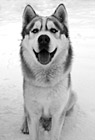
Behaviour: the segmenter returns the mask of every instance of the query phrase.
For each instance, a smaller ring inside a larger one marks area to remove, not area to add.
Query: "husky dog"
[[[64,122],[65,117],[67,112],[72,109],[76,101],[75,93],[71,89],[71,76],[70,76],[72,60],[72,49],[69,36],[67,16],[67,12],[65,6],[62,4],[60,4],[52,15],[47,17],[43,17],[38,15],[30,5],[27,5],[24,11],[23,16],[23,20],[22,37],[20,53],[22,67],[23,75],[24,109],[25,114],[25,118],[22,129],[22,132],[26,134],[30,133],[30,139],[33,140],[47,140],[45,139],[54,140],[59,140]]]

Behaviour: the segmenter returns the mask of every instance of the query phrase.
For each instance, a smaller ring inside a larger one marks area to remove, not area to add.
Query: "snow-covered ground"
[[[39,0],[10,0],[0,0],[0,140],[28,140],[28,136],[21,134],[20,130],[23,119],[23,110],[22,81],[22,77],[20,65],[19,50],[20,46],[19,46],[21,38],[20,34],[21,30],[22,16],[23,10],[26,4],[30,3],[35,9],[38,13],[45,15],[51,14],[59,3],[64,2],[67,8],[69,18],[69,22],[70,34],[73,48],[74,52],[74,56],[72,72],[72,83],[73,89],[77,92],[78,96],[78,100],[73,112],[66,118],[65,124],[63,128],[62,136],[62,140],[95,140],[95,1],[93,0],[43,0],[45,1]]]

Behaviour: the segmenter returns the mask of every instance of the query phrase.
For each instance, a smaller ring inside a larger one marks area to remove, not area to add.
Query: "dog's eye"
[[[40,29],[36,28],[31,31],[34,33],[38,33],[40,31],[38,30]]]
[[[54,28],[51,28],[50,31],[51,33],[55,33],[59,31]]]

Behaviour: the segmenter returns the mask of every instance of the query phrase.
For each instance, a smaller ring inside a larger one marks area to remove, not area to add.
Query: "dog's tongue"
[[[38,55],[39,62],[44,65],[48,64],[50,61],[50,53],[48,51],[44,50],[42,50]]]

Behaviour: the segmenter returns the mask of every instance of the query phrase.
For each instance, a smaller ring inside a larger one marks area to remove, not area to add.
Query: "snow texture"
[[[20,131],[21,126],[23,121],[23,103],[22,80],[22,75],[21,71],[19,53],[21,37],[20,32],[21,34],[22,22],[22,15],[24,8],[27,4],[31,4],[33,7],[39,14],[48,15],[52,14],[54,10],[59,3],[65,3],[68,13],[70,35],[73,48],[74,52],[73,60],[72,75],[72,83],[73,89],[77,92],[78,100],[75,106],[73,111],[66,118],[61,137],[62,140],[95,140],[95,1],[93,0],[53,0],[34,0],[36,1],[30,0],[22,0],[24,1],[16,0],[0,0],[0,140],[29,140],[29,135],[23,135]]]

